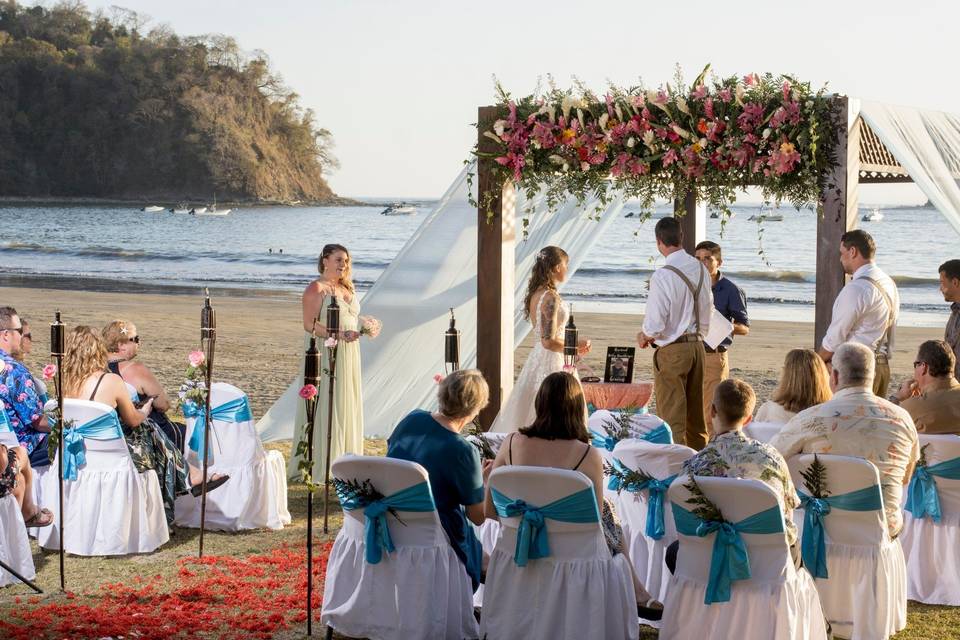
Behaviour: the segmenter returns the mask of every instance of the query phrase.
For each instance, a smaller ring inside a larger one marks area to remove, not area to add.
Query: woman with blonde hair
[[[826,366],[816,352],[810,349],[793,349],[786,354],[780,381],[770,400],[761,405],[754,419],[759,422],[768,422],[785,424],[798,413],[812,406],[824,403],[832,397],[829,376]]]
[[[126,383],[119,375],[107,371],[108,353],[100,334],[89,327],[80,325],[67,333],[62,372],[64,398],[98,402],[110,406],[117,413],[134,465],[140,473],[154,468],[160,484],[168,525],[173,523],[175,498],[189,492],[196,496],[200,494],[203,473],[185,462],[181,453],[159,429],[155,428],[148,418],[154,401],[150,397],[139,409],[135,406]],[[212,475],[207,482],[207,490],[211,491],[226,482],[229,476]]]

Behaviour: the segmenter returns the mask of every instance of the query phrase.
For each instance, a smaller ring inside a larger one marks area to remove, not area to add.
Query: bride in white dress
[[[524,302],[525,317],[533,323],[533,330],[539,337],[528,357],[510,396],[495,420],[490,431],[504,433],[513,432],[532,423],[535,417],[534,401],[542,381],[550,374],[564,369],[563,353],[564,327],[569,316],[569,310],[557,291],[557,286],[565,280],[567,275],[568,255],[562,248],[549,246],[539,250],[530,278]],[[590,352],[590,340],[580,339],[578,346],[578,355]]]

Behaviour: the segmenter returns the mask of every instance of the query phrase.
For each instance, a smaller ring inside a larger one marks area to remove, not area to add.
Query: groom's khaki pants
[[[702,449],[708,441],[703,410],[703,383],[705,352],[702,341],[698,341],[673,343],[656,349],[653,356],[656,408],[657,414],[670,426],[675,444],[684,444],[696,450]]]

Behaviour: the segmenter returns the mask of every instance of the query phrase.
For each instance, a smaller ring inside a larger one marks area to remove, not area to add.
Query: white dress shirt
[[[698,332],[694,315],[694,300],[688,287],[678,275],[667,269],[659,268],[652,274],[649,284],[649,292],[642,332],[654,339],[658,346],[664,346],[675,341],[684,334]],[[688,278],[695,289],[702,276],[702,282],[699,294],[700,335],[705,337],[708,332],[713,305],[713,299],[710,276],[703,264],[683,250],[678,250],[666,257],[665,264],[677,268]]]
[[[853,275],[853,279],[845,285],[838,295],[833,306],[831,323],[822,342],[822,348],[834,353],[840,345],[849,341],[863,344],[876,351],[885,332],[889,311],[888,306],[884,298],[874,285],[867,281],[857,279],[867,277],[877,281],[884,289],[892,300],[894,307],[894,325],[899,315],[900,300],[896,285],[892,279],[872,262],[859,268]],[[889,355],[887,348],[880,348],[880,353]],[[891,352],[893,339],[891,334]]]

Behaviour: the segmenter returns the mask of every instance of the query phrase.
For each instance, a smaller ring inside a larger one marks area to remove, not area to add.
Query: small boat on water
[[[761,213],[760,215],[753,215],[748,219],[749,221],[768,222],[781,222],[784,220],[784,216],[781,214],[765,214]]]
[[[884,220],[884,215],[879,209],[879,208],[874,207],[870,213],[863,215],[862,221],[871,222],[878,222]]]
[[[204,206],[200,207],[195,207],[188,212],[192,215],[204,215],[207,211],[209,207]]]
[[[169,210],[171,213],[178,214],[186,214],[190,213],[190,208],[189,210],[186,203],[181,202],[174,207]]]
[[[161,206],[152,205],[148,206],[142,208],[141,211],[144,212],[155,213],[162,212],[166,209]]]
[[[204,208],[203,212],[197,209],[195,215],[202,216],[218,216],[220,217],[229,215],[233,209],[219,209],[215,204]]]
[[[389,206],[380,213],[383,215],[395,216],[408,215],[414,215],[417,213],[417,209],[414,205],[402,202],[400,203],[395,203]]]

